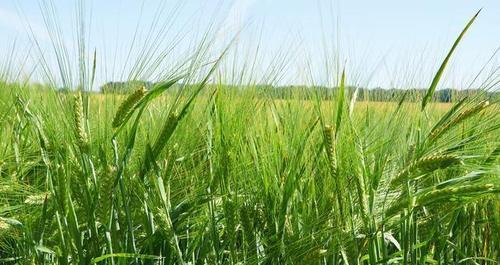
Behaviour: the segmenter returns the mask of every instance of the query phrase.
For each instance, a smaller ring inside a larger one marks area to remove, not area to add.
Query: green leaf
[[[128,259],[132,258],[147,259],[151,259],[156,260],[161,259],[161,257],[153,255],[136,254],[130,253],[115,253],[113,254],[109,254],[98,257],[91,260],[91,263],[94,264],[105,260],[111,258],[115,257],[118,258],[128,258]]]
[[[52,250],[50,249],[45,246],[41,245],[37,245],[39,246],[36,246],[36,249],[41,252],[44,253],[49,254],[53,254],[51,255],[57,254]]]
[[[345,68],[342,73],[341,79],[340,81],[338,97],[337,106],[337,114],[335,131],[335,135],[336,137],[339,130],[342,118],[344,106],[345,96]]]
[[[422,104],[422,111],[424,110],[426,106],[430,101],[433,95],[440,80],[449,60],[451,57],[454,51],[467,31],[481,11],[481,8],[470,20],[462,31],[461,33],[456,40],[441,65],[433,79],[431,84],[427,91],[427,92],[423,99]]]

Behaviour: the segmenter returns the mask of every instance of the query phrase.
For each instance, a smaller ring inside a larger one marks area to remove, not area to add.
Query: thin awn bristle
[[[112,124],[113,128],[116,128],[122,125],[127,117],[136,105],[146,94],[147,90],[145,87],[141,87],[141,88],[137,90],[133,93],[127,97],[127,98],[119,107],[114,117]]]

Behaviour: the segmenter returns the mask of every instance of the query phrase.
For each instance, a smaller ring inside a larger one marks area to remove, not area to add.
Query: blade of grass
[[[342,72],[342,74],[340,82],[337,102],[336,126],[335,129],[335,137],[337,137],[340,129],[340,124],[341,124],[344,107],[345,95],[345,68]]]
[[[473,23],[481,11],[481,8],[470,20],[462,31],[461,33],[455,41],[452,47],[445,58],[437,72],[434,77],[431,84],[426,93],[422,101],[421,111],[422,110],[423,112],[425,108],[432,98],[433,95],[439,82],[446,67],[450,58],[463,37],[467,31]]]

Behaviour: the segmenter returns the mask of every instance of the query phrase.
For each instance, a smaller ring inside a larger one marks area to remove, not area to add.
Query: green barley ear
[[[484,184],[472,184],[433,190],[418,194],[415,199],[415,206],[424,206],[433,203],[439,202],[443,202],[458,201],[462,199],[467,199],[478,195],[492,193],[498,193],[500,190],[500,186],[490,183]],[[403,209],[408,205],[408,198],[395,201],[386,211],[386,217],[390,217],[395,215]]]
[[[481,102],[470,108],[458,114],[455,118],[451,120],[447,123],[442,126],[439,127],[432,130],[429,136],[429,142],[431,142],[435,141],[439,138],[450,129],[456,125],[471,117],[487,108],[490,104],[489,105],[489,101],[481,101]]]
[[[153,154],[156,156],[160,153],[173,133],[179,121],[179,114],[175,113],[171,113],[169,116],[167,121],[163,127],[153,147]]]
[[[22,227],[23,225],[21,222],[15,219],[3,217],[0,217],[0,248],[2,245],[2,240],[10,236],[14,236],[17,234],[14,230]]]
[[[334,186],[336,197],[336,202],[333,203],[336,205],[338,211],[341,213],[343,212],[342,201],[342,196],[340,192],[342,189],[341,181],[338,177],[338,171],[337,162],[335,154],[336,153],[334,140],[335,134],[334,130],[330,125],[325,125],[323,130],[325,145],[325,150],[327,154],[328,161],[328,165],[330,169],[331,176],[334,180]],[[361,188],[361,185],[356,186]]]
[[[427,193],[417,197],[417,205],[425,205],[439,201],[448,200],[457,200],[459,197],[473,194],[490,193],[498,192],[500,186],[490,183],[480,184],[461,185],[463,186],[445,188],[431,191]]]
[[[329,166],[331,171],[332,176],[337,174],[337,165],[335,155],[334,135],[334,131],[332,127],[329,125],[325,125],[323,132],[324,134],[325,144],[325,148],[329,162]]]
[[[446,168],[458,164],[462,162],[460,158],[456,156],[452,155],[431,155],[420,159],[414,162],[397,174],[391,182],[391,187],[393,188],[399,185],[406,178],[411,176],[411,174],[417,171],[421,171],[425,173],[429,173],[436,170]]]
[[[24,203],[30,205],[43,205],[47,199],[48,200],[50,197],[50,193],[46,192],[38,194],[36,194],[28,196],[25,200]]]
[[[174,112],[171,112],[168,117],[167,120],[163,126],[151,149],[147,149],[147,151],[145,154],[144,163],[140,173],[142,179],[151,168],[151,161],[155,161],[158,156],[166,145],[172,135],[178,124],[180,119],[180,115]]]
[[[439,169],[447,168],[447,167],[461,163],[461,161],[457,156],[453,155],[431,155],[418,160],[416,167],[421,170],[428,171],[433,171]]]
[[[113,196],[113,191],[114,177],[116,173],[116,168],[112,166],[108,165],[104,170],[103,168],[103,174],[101,175],[99,189],[99,202],[100,208],[99,206],[98,213],[100,218],[103,223],[107,223],[110,215],[111,208]]]
[[[82,97],[80,93],[78,93],[74,98],[74,115],[75,131],[75,135],[77,139],[78,144],[81,148],[85,148],[88,144],[88,138],[87,134],[85,130],[85,126],[83,110],[83,104]]]
[[[127,97],[127,98],[119,107],[114,117],[112,124],[113,128],[117,128],[123,124],[127,116],[132,112],[134,108],[141,99],[143,99],[146,94],[147,90],[144,86],[143,86]]]
[[[10,227],[9,223],[4,220],[4,219],[0,217],[0,234],[2,234],[2,233],[7,231],[11,228]]]

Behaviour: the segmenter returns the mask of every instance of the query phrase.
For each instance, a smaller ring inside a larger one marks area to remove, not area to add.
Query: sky
[[[24,74],[28,73],[35,79],[44,79],[34,73],[43,56],[51,61],[55,36],[60,36],[69,54],[76,54],[79,3],[86,22],[86,43],[91,55],[94,48],[99,55],[99,82],[130,78],[125,72],[132,72],[134,63],[146,57],[140,50],[153,42],[158,54],[174,46],[162,66],[167,70],[196,48],[196,43],[202,41],[205,33],[209,32],[215,37],[210,41],[221,47],[239,33],[237,43],[231,52],[241,69],[254,63],[253,75],[269,77],[258,79],[263,82],[270,80],[285,84],[336,83],[339,69],[345,68],[349,81],[353,84],[371,87],[419,87],[427,85],[456,38],[469,19],[482,7],[482,12],[460,44],[445,75],[443,86],[466,88],[484,66],[483,75],[487,76],[500,62],[494,53],[500,46],[500,0],[425,0],[417,1],[383,0],[376,1],[362,0],[188,0],[181,1],[139,0],[86,0],[1,0],[0,5],[0,34],[3,40],[0,44],[0,59],[4,68],[22,64]],[[161,78],[152,72],[138,75],[149,80]],[[70,58],[71,70],[79,66]],[[56,69],[55,62],[46,62]],[[160,39],[151,39],[147,36],[158,36]],[[280,71],[274,78],[268,76]]]

